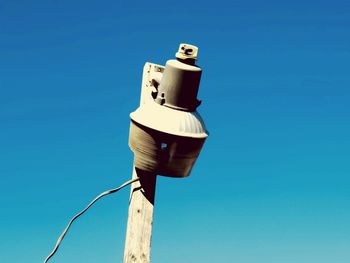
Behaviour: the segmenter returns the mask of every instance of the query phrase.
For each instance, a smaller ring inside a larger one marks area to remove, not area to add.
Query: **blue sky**
[[[119,185],[131,177],[133,155],[127,145],[130,113],[138,106],[143,64],[147,61],[162,64],[173,57],[180,42],[199,45],[199,64],[203,69],[199,98],[203,100],[199,109],[211,134],[191,175],[185,179],[158,177],[151,258],[153,263],[197,262],[284,263],[334,262],[343,263],[350,261],[350,76],[350,3],[345,1],[220,1],[209,2],[154,1],[150,2],[86,1],[0,1],[0,209],[0,262],[42,262],[52,248],[69,219],[100,192]],[[122,262],[129,191],[125,190],[102,200],[74,224],[52,262]]]

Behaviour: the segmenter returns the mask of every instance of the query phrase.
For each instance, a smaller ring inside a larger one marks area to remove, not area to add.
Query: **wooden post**
[[[157,175],[140,170],[134,167],[133,170],[133,178],[139,177],[141,180],[132,184],[129,206],[127,228],[124,255],[124,263],[150,263],[150,252],[152,232],[153,217],[154,201],[156,185],[156,177]]]

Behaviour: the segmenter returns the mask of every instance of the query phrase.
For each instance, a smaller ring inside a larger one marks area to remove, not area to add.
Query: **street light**
[[[168,60],[165,67],[150,63],[145,64],[143,77],[140,106],[135,112],[130,113],[131,121],[130,128],[129,145],[134,154],[134,164],[136,168],[161,175],[175,177],[184,177],[188,176],[195,162],[208,135],[202,118],[196,110],[200,103],[197,96],[202,70],[195,63],[198,52],[198,48],[192,45],[184,44],[180,44],[179,50],[176,54],[176,60]]]
[[[197,96],[202,71],[200,67],[195,64],[198,53],[198,47],[187,44],[181,44],[176,55],[176,59],[168,60],[165,66],[149,63],[145,64],[143,73],[140,104],[136,111],[130,114],[131,120],[130,124],[129,145],[134,154],[134,160],[133,179],[140,179],[132,184],[124,255],[124,263],[150,263],[150,252],[156,179],[158,175],[181,178],[189,175],[207,137],[208,132],[200,115],[196,110],[200,103]]]

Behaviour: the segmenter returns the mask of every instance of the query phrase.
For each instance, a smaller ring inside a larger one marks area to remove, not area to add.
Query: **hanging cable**
[[[136,179],[132,179],[126,182],[120,186],[116,188],[108,190],[102,193],[96,197],[80,212],[73,217],[68,224],[58,239],[56,244],[54,248],[47,258],[45,259],[44,263],[46,263],[51,259],[58,249],[60,245],[68,230],[74,221],[83,214],[98,200],[104,196],[114,193],[127,186],[137,181],[139,181],[139,178],[134,178]]]

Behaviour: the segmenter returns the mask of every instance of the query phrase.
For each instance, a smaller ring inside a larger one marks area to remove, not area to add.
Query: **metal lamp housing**
[[[140,107],[129,115],[131,119],[129,138],[129,145],[134,154],[134,164],[136,168],[161,175],[173,177],[185,177],[189,175],[193,166],[199,155],[203,145],[208,135],[204,122],[196,109],[200,103],[197,99],[201,70],[198,66],[194,65],[198,50],[195,46],[185,44],[181,44],[178,53],[176,54],[177,60],[167,60],[166,67],[146,62],[143,73]]]

